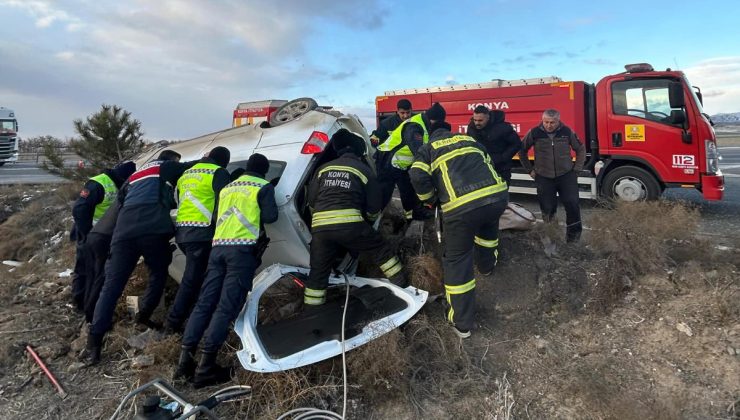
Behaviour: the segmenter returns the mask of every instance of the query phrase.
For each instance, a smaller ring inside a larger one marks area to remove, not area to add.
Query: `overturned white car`
[[[280,216],[275,223],[265,226],[271,241],[263,257],[245,307],[234,325],[244,348],[238,352],[239,360],[246,369],[261,372],[273,372],[307,365],[341,354],[341,325],[345,299],[345,281],[349,284],[350,294],[345,323],[345,346],[347,350],[357,347],[401,325],[419,311],[427,299],[427,292],[413,287],[402,289],[383,280],[355,277],[356,262],[347,255],[336,269],[337,276],[331,276],[326,305],[308,315],[296,316],[302,296],[302,276],[309,272],[310,216],[305,198],[307,186],[318,166],[337,157],[332,148],[328,146],[331,136],[342,127],[364,136],[368,151],[371,146],[365,129],[357,117],[320,107],[311,98],[302,98],[286,103],[270,116],[269,124],[239,126],[167,146],[181,154],[183,161],[198,159],[215,146],[227,147],[231,152],[230,172],[244,165],[251,154],[260,152],[270,160],[270,169],[266,178],[276,184],[275,194]],[[178,282],[184,270],[185,256],[177,249],[169,272]],[[161,148],[148,152],[139,161],[145,161],[157,155]]]

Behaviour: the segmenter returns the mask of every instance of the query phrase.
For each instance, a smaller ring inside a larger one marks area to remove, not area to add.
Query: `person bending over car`
[[[230,381],[230,368],[219,366],[216,362],[218,352],[227,338],[229,325],[235,320],[245,303],[256,270],[260,264],[260,244],[266,239],[264,225],[275,222],[278,218],[274,186],[264,179],[269,169],[269,160],[261,154],[253,154],[248,160],[245,174],[222,189],[219,196],[217,221],[205,279],[198,300],[185,328],[180,356],[174,379],[192,379],[195,389]],[[200,360],[196,368],[194,354],[202,339],[203,345]]]
[[[325,303],[329,276],[336,259],[346,253],[371,252],[386,277],[394,284],[403,287],[408,286],[403,265],[379,232],[371,226],[379,216],[382,209],[382,199],[379,185],[371,169],[361,158],[367,152],[364,138],[345,129],[340,129],[331,137],[331,144],[340,157],[321,166],[309,186],[308,195],[308,203],[312,210],[312,240],[310,248],[310,271],[304,291],[304,304],[308,307]]]

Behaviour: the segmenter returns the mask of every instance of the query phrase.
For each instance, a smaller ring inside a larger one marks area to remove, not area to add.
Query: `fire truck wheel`
[[[286,103],[276,110],[270,117],[270,126],[275,127],[294,120],[312,110],[316,109],[318,106],[317,102],[311,98],[306,97],[295,99]]]
[[[605,175],[602,187],[602,193],[605,197],[620,201],[635,202],[633,201],[655,200],[661,195],[662,191],[660,185],[653,175],[641,168],[627,165],[616,168]]]

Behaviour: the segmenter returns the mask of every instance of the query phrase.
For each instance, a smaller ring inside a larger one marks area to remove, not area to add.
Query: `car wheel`
[[[314,99],[305,97],[307,98],[299,98],[288,102],[277,109],[270,117],[270,125],[273,127],[281,125],[294,120],[312,110],[316,109],[318,105]]]
[[[660,185],[654,176],[644,169],[634,166],[621,166],[611,171],[605,175],[602,187],[602,194],[608,198],[620,201],[634,202],[636,201],[655,200],[661,195],[662,190]]]

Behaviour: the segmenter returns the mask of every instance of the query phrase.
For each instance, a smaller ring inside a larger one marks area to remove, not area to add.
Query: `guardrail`
[[[35,148],[30,150],[19,151],[18,156],[18,162],[32,162],[41,165],[49,160],[44,156],[44,152],[43,148]],[[63,147],[58,149],[59,155],[64,161],[66,166],[76,166],[81,159],[76,153],[72,152],[70,148]]]

